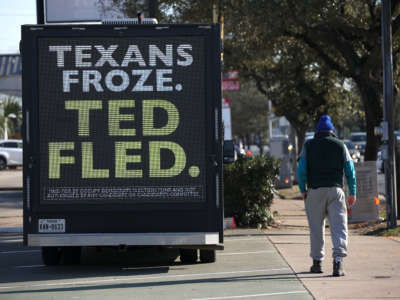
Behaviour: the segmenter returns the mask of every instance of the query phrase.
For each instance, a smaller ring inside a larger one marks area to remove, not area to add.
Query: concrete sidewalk
[[[274,201],[272,211],[279,211],[278,219],[280,226],[265,231],[271,241],[305,286],[316,299],[400,299],[400,241],[384,237],[366,236],[350,230],[348,256],[344,261],[346,277],[332,277],[332,246],[328,227],[326,231],[326,257],[323,263],[323,274],[310,274],[309,269],[312,261],[309,255],[309,233],[303,200],[287,199],[281,199],[277,197]]]
[[[21,190],[22,190],[23,186],[22,184],[23,178],[22,168],[18,168],[14,170],[4,170],[0,171],[0,191]]]

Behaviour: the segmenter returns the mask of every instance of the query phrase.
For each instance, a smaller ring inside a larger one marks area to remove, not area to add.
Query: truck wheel
[[[42,256],[42,260],[45,265],[49,266],[58,265],[60,261],[61,255],[60,249],[57,247],[42,247],[42,252],[41,250]]]
[[[180,259],[182,263],[187,264],[193,264],[197,262],[198,257],[198,253],[197,249],[180,249]]]
[[[0,171],[6,169],[7,164],[5,159],[2,157],[0,157]]]
[[[63,247],[62,250],[63,261],[64,265],[75,265],[80,264],[81,252],[81,247]]]
[[[214,263],[216,260],[216,250],[200,250],[200,259],[202,263]]]

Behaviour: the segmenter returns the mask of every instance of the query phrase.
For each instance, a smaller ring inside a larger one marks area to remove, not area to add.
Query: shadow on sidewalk
[[[294,234],[290,233],[268,233],[265,235],[270,236],[307,236],[308,238],[309,234],[308,232],[303,234],[297,233],[292,233]]]
[[[326,275],[311,273],[312,272],[307,272],[303,271],[305,272],[301,272],[293,273],[300,279],[320,279],[333,277],[331,273],[326,272]],[[300,276],[302,275],[309,275],[307,276]]]

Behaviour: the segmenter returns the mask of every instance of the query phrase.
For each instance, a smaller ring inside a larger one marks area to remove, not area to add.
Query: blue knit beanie
[[[322,115],[316,127],[316,131],[334,131],[334,127],[329,116],[330,115]]]

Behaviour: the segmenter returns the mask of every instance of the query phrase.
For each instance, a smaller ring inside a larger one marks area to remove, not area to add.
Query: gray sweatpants
[[[309,189],[307,193],[307,197],[305,203],[306,210],[310,231],[310,239],[311,249],[310,256],[316,260],[323,260],[325,253],[324,249],[325,221],[325,217],[328,216],[332,242],[333,244],[333,257],[343,257],[347,256],[348,233],[347,228],[347,210],[346,206],[345,195],[342,189],[337,187],[321,187],[323,188]]]

